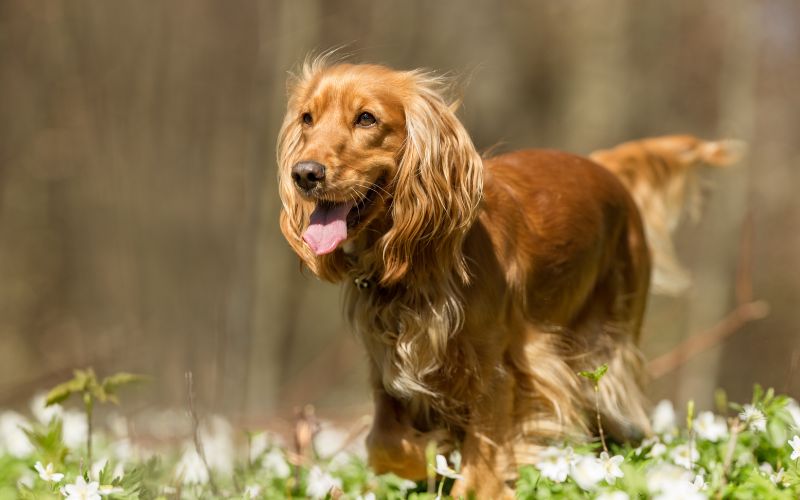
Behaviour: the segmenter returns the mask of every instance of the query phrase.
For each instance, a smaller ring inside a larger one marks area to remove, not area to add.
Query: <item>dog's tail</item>
[[[671,237],[685,213],[693,221],[699,220],[702,204],[702,186],[697,173],[703,167],[723,167],[736,162],[742,157],[746,149],[745,144],[737,140],[706,141],[687,135],[672,135],[627,142],[610,149],[597,151],[590,154],[590,158],[616,174],[629,190],[641,213],[654,263],[652,286],[653,292],[668,295],[680,295],[691,285],[690,274],[678,261]]]

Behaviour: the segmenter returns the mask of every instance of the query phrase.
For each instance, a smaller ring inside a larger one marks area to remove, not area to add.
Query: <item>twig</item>
[[[694,469],[694,463],[693,454],[695,447],[695,432],[693,423],[694,417],[695,404],[693,399],[689,399],[687,406],[687,413],[686,420],[688,432],[689,442],[689,469],[692,470]]]
[[[207,460],[199,433],[199,419],[195,404],[195,396],[193,382],[193,375],[191,371],[187,371],[185,375],[186,379],[188,396],[189,415],[192,423],[192,432],[193,440],[196,452],[200,458],[207,472],[209,485],[216,496],[219,491],[215,483],[212,472]]]
[[[743,221],[740,241],[734,292],[736,297],[737,306],[715,325],[703,332],[691,336],[666,353],[648,362],[648,371],[653,379],[659,378],[671,372],[688,361],[692,357],[716,345],[751,321],[762,319],[769,314],[769,305],[764,300],[753,300],[752,257],[753,222],[752,214],[748,212]]]
[[[752,243],[754,230],[753,225],[753,216],[751,211],[748,211],[744,218],[742,225],[736,274],[735,291],[736,303],[739,305],[754,301],[752,274],[753,262],[753,247]]]
[[[668,352],[651,360],[648,364],[648,371],[653,379],[659,378],[671,372],[696,355],[716,345],[748,323],[766,317],[769,312],[769,306],[765,301],[758,300],[739,305],[718,323],[709,329],[686,339]]]
[[[295,463],[294,472],[295,484],[300,484],[300,464],[304,463],[310,463],[313,457],[313,439],[318,430],[318,423],[315,414],[315,408],[310,404],[295,410],[294,441],[295,452],[296,456],[299,460]]]
[[[93,428],[92,424],[93,406],[92,396],[88,393],[84,393],[84,405],[86,417],[87,433],[86,439],[87,453],[87,462],[92,465],[92,438]]]
[[[330,458],[344,451],[356,441],[371,426],[372,420],[372,416],[368,415],[365,415],[352,426],[345,438],[336,451],[330,454]]]

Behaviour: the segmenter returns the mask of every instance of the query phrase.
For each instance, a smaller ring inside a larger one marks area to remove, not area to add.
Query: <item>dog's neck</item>
[[[377,380],[389,394],[406,404],[424,421],[433,422],[440,419],[436,416],[459,415],[452,406],[458,398],[451,397],[441,385],[443,371],[453,372],[451,356],[458,351],[458,333],[463,323],[463,308],[460,279],[454,270],[439,269],[438,275],[414,276],[413,271],[401,282],[388,286],[380,285],[381,253],[360,241],[354,241],[353,252],[346,255],[349,277],[344,284],[346,291],[346,308],[351,323],[361,338],[371,359]],[[465,372],[469,373],[471,368],[463,366]],[[463,365],[463,358],[456,356]]]

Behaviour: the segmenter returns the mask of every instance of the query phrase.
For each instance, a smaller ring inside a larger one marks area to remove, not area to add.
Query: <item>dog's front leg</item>
[[[452,440],[449,432],[443,429],[424,432],[415,429],[403,404],[380,389],[376,389],[374,394],[375,412],[373,424],[367,439],[368,462],[377,474],[392,472],[401,477],[413,480],[423,480],[427,474],[427,466],[425,452],[426,447],[431,441],[436,442],[442,452]]]
[[[512,448],[513,402],[513,380],[510,376],[499,375],[485,395],[470,411],[470,422],[465,434],[461,449],[462,459],[461,479],[457,480],[451,492],[453,498],[504,499],[514,499],[514,492],[506,485],[506,479],[516,471]]]

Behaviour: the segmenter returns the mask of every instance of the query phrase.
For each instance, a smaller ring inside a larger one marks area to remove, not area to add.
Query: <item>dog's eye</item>
[[[313,123],[313,119],[311,114],[307,112],[305,113],[303,113],[302,118],[303,122],[307,125],[311,125]]]
[[[356,125],[363,127],[369,127],[376,124],[376,118],[371,113],[367,112],[362,112],[358,117],[356,121]]]

